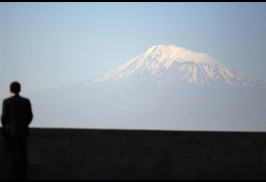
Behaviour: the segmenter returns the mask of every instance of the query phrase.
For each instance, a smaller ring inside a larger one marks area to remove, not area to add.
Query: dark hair
[[[12,82],[10,85],[10,91],[16,94],[18,94],[20,92],[21,88],[20,84],[19,83],[15,81],[16,82]]]

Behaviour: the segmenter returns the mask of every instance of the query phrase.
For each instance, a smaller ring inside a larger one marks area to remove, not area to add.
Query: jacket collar
[[[13,94],[13,97],[20,97],[20,95],[18,94]]]

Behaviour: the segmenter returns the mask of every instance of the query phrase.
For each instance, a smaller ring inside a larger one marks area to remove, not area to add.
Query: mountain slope
[[[214,58],[207,54],[201,53],[197,53],[181,47],[169,46],[159,45],[161,46],[154,46],[149,49],[144,53],[134,58],[122,65],[111,71],[101,78],[96,79],[95,82],[98,82],[108,80],[119,80],[125,78],[137,76],[142,75],[148,75],[153,78],[154,82],[158,84],[163,84],[171,82],[177,84],[181,82],[187,82],[194,83],[199,85],[210,84],[213,82],[217,83],[221,83],[231,85],[237,85],[250,86],[255,84],[259,80],[255,80],[248,76],[244,74],[238,72],[228,67]]]

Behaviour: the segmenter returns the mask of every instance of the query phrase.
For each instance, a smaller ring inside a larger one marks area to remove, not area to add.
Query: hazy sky
[[[229,66],[239,71],[260,79],[266,79],[266,2],[256,3],[192,3],[170,2],[166,3],[158,2],[137,2],[133,3],[129,2],[120,3],[116,2],[84,3],[6,3],[0,2],[0,9],[0,98],[8,96],[8,86],[11,81],[17,80],[22,83],[22,90],[24,94],[68,84],[89,80],[102,76],[111,70],[142,53],[152,46],[162,44],[180,46],[193,51],[207,53]]]

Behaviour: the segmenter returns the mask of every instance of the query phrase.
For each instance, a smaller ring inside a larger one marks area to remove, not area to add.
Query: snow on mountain
[[[100,82],[106,80],[118,80],[124,78],[131,77],[135,75],[145,74],[153,77],[157,83],[175,82],[186,81],[192,83],[199,84],[197,85],[209,84],[212,82],[225,83],[223,84],[249,86],[254,84],[254,80],[250,77],[246,75],[233,70],[209,55],[204,53],[198,53],[181,47],[160,45],[161,46],[154,46],[149,49],[144,53],[130,60],[124,64],[111,71],[101,78],[96,79],[95,82]]]

